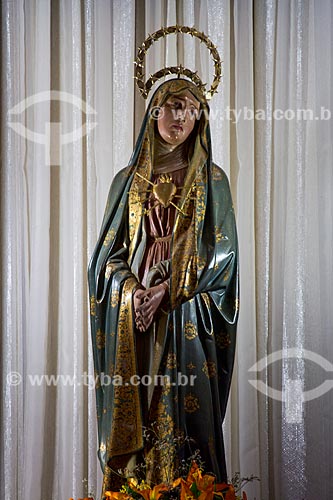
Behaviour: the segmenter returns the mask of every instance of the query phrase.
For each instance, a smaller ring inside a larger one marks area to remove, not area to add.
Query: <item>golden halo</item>
[[[165,76],[172,74],[183,75],[191,79],[196,86],[201,90],[206,99],[210,99],[216,92],[221,78],[221,62],[219,54],[216,47],[206,35],[195,28],[175,25],[160,29],[147,37],[146,39],[138,49],[137,56],[135,63],[136,67],[135,72],[135,77],[137,85],[142,96],[146,99],[154,83]],[[205,86],[202,82],[196,71],[194,72],[186,68],[181,65],[163,68],[152,75],[144,83],[144,59],[147,52],[151,45],[159,39],[171,34],[177,33],[188,34],[197,38],[206,45],[213,59],[215,72],[213,83],[207,92]]]

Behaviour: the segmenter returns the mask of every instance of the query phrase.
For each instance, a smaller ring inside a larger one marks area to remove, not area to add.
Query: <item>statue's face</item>
[[[175,147],[183,143],[189,136],[194,128],[200,106],[200,103],[198,102],[190,91],[186,90],[179,94],[169,97],[165,103],[161,108],[157,124],[159,134],[165,142]]]

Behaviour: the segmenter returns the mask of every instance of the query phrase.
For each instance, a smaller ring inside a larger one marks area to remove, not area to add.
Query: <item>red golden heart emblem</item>
[[[177,189],[175,185],[171,182],[160,182],[162,183],[155,184],[153,187],[153,192],[155,197],[164,208],[167,208],[172,200],[177,191]]]

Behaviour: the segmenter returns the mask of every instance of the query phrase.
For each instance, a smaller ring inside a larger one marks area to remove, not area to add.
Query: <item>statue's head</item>
[[[198,88],[191,81],[183,79],[173,79],[165,82],[158,88],[153,97],[149,106],[150,112],[150,125],[159,136],[168,144],[175,147],[186,141],[194,130],[198,130],[201,122],[201,130],[208,121],[208,105],[206,100]]]
[[[175,94],[171,94],[160,108],[157,120],[157,131],[162,139],[171,146],[177,146],[183,143],[190,135],[194,129],[200,108],[200,103],[189,90],[183,90],[180,92]]]

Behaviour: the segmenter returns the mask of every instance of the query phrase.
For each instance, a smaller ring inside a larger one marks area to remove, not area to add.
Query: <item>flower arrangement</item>
[[[177,460],[177,453],[186,443],[190,443],[191,439],[187,436],[177,435],[170,436],[165,429],[154,424],[151,428],[143,428],[145,440],[150,443],[154,449],[159,451],[159,462],[144,456],[144,462],[136,466],[132,472],[126,469],[113,471],[125,481],[120,491],[105,491],[104,500],[238,500],[247,500],[247,496],[243,488],[245,484],[254,480],[260,480],[255,476],[241,478],[240,473],[236,473],[229,483],[217,483],[214,475],[204,472],[204,464],[201,458],[199,450],[195,450],[187,460]],[[164,482],[160,484],[148,484],[145,478],[145,466],[159,470],[163,469],[165,478]],[[87,495],[87,500],[94,500],[95,496],[91,491]],[[84,479],[86,492],[88,490],[87,483]],[[171,470],[176,478],[171,476]]]
[[[194,460],[186,479],[180,477],[173,481],[171,485],[161,484],[152,487],[143,481],[139,482],[133,478],[128,478],[127,483],[123,486],[119,492],[109,491],[105,492],[105,499],[116,500],[247,500],[246,492],[241,490],[245,484],[254,480],[261,480],[253,475],[249,477],[241,478],[239,473],[235,474],[230,483],[216,483],[215,477],[209,474],[204,474],[201,469]],[[95,500],[95,495],[89,492],[89,496],[82,500]]]
[[[105,491],[105,498],[112,500],[174,500],[178,499],[183,500],[214,500],[214,496],[218,497],[222,500],[247,500],[247,496],[245,492],[241,492],[241,484],[237,491],[233,484],[223,483],[216,483],[215,476],[208,474],[203,474],[203,472],[196,462],[193,461],[189,472],[186,479],[180,477],[173,481],[171,485],[161,484],[151,487],[142,480],[140,484],[134,478],[129,478],[119,492]],[[246,478],[246,482],[255,478]]]

